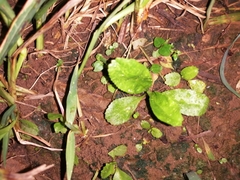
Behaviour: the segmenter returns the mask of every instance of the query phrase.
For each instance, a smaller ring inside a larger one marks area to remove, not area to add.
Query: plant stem
[[[208,21],[210,17],[213,6],[215,2],[215,0],[210,0],[210,2],[206,12],[206,18],[204,24],[204,30],[206,28]]]

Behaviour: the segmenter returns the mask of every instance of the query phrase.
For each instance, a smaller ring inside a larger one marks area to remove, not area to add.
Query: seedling
[[[219,161],[220,164],[223,164],[228,162],[226,158],[221,158]]]
[[[144,129],[148,130],[148,134],[149,132],[153,137],[157,138],[161,138],[163,134],[158,128],[151,126],[149,122],[145,120],[142,120],[141,123],[141,127]]]
[[[194,147],[198,153],[202,153],[202,150],[197,143],[196,145],[195,143]]]
[[[115,162],[115,157],[121,157],[125,156],[127,150],[127,146],[123,145],[119,145],[107,154],[113,158],[113,160],[112,162],[106,163],[101,171],[101,178],[104,179],[110,176],[113,176],[113,179],[117,179],[132,180],[132,178],[126,173],[119,168],[116,161]]]
[[[180,54],[180,51],[176,50],[175,49],[173,45],[173,44],[168,43],[168,40],[164,40],[163,38],[159,37],[155,37],[153,41],[154,48],[155,47],[158,49],[155,51],[153,51],[152,56],[154,57],[167,56],[165,57],[170,56],[172,57],[174,61],[178,59],[178,55]]]
[[[114,52],[117,47],[118,49],[118,44],[119,43],[115,42],[113,44],[109,46],[105,53],[106,53],[107,56],[109,56]]]

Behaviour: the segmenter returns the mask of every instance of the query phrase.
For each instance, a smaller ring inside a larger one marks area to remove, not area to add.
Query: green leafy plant
[[[173,44],[168,43],[168,40],[166,40],[160,37],[155,37],[153,41],[154,48],[155,47],[158,49],[155,51],[153,51],[152,56],[154,57],[167,56],[171,56],[175,62],[176,59],[177,61],[178,56],[180,53],[180,51],[174,49],[174,48]]]
[[[141,100],[146,99],[146,94],[148,97],[149,103],[152,111],[157,118],[163,122],[170,125],[175,126],[182,126],[183,118],[182,114],[190,116],[200,116],[205,113],[208,106],[209,99],[206,95],[191,89],[174,89],[163,92],[153,92],[148,89],[152,86],[152,79],[151,74],[147,67],[133,59],[115,58],[108,66],[108,73],[110,78],[114,85],[122,91],[131,94],[138,96],[130,96],[117,99],[111,102],[107,109],[105,113],[105,117],[107,121],[111,124],[116,125],[121,124],[129,120],[132,114],[133,114]],[[143,95],[139,95],[143,93]],[[186,70],[182,71],[185,72]]]
[[[17,100],[16,92],[20,89],[15,83],[23,62],[27,55],[26,47],[37,38],[45,32],[65,13],[66,17],[70,9],[80,2],[76,0],[71,0],[65,3],[59,11],[54,14],[50,20],[44,24],[43,24],[46,18],[46,13],[48,9],[54,1],[50,1],[44,5],[45,0],[37,1],[27,1],[17,16],[16,16],[6,0],[2,0],[0,8],[1,15],[9,29],[7,34],[0,47],[0,64],[2,64],[7,54],[7,80],[1,79],[0,88],[0,95],[10,107],[5,111],[5,116],[1,120],[0,136],[3,142],[2,144],[3,148],[2,149],[3,158],[5,161],[6,157],[9,135],[13,128],[19,141],[23,141],[19,137],[20,128],[19,114],[15,101]],[[60,121],[54,124],[54,128],[56,132],[66,133],[67,135],[66,151],[65,155],[66,159],[66,168],[67,179],[71,179],[75,154],[75,134],[80,132],[79,127],[73,124],[77,113],[82,114],[77,95],[77,80],[82,71],[99,36],[105,29],[118,20],[134,11],[134,3],[127,5],[131,0],[125,0],[115,8],[115,9],[105,20],[99,28],[94,33],[80,67],[78,68],[79,64],[76,64],[69,88],[66,101],[66,107],[63,108],[55,86],[54,89],[55,95],[61,110],[62,117],[58,117]],[[24,42],[21,38],[21,31],[26,24],[31,21],[35,16],[37,28],[41,28],[37,32]],[[41,43],[43,39],[40,37],[37,41],[37,48],[40,49],[43,47]],[[85,8],[90,5],[89,1],[86,1],[83,7]],[[34,92],[24,89],[25,93],[32,93]],[[82,124],[81,129],[84,133],[84,125]],[[52,150],[60,150],[58,149],[43,147]],[[43,11],[39,11],[41,7]],[[44,147],[39,145],[35,146]]]
[[[113,159],[113,161],[105,164],[101,171],[101,178],[104,179],[110,176],[113,176],[112,180],[131,180],[132,178],[126,173],[119,168],[116,161],[115,160],[116,157],[120,157],[125,156],[127,150],[127,146],[123,145],[119,145],[109,152],[108,155],[112,157]]]

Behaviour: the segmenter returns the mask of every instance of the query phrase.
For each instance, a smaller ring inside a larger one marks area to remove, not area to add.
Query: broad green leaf
[[[111,124],[113,125],[117,125],[122,124],[129,120],[136,109],[139,103],[143,98],[143,96],[139,97],[135,97],[133,96],[131,97],[125,97],[117,99],[111,102],[107,109],[106,108],[105,116],[106,120]]]
[[[115,85],[121,90],[130,94],[136,94],[141,93],[148,90],[151,86],[152,84],[152,80],[151,75],[148,69],[142,64],[133,59],[116,58],[116,59],[111,62],[108,67],[108,71],[110,78]]]
[[[187,66],[189,67],[185,67],[184,70],[183,68],[180,74],[182,75],[182,78],[186,80],[190,80],[196,77],[198,73],[199,69],[195,66]]]
[[[22,120],[18,120],[20,121],[20,125],[21,129],[22,130],[30,134],[34,135],[38,135],[39,131],[38,126],[34,123],[28,120],[20,119]],[[31,140],[31,137],[27,135],[23,135],[25,138],[29,140],[30,138]]]
[[[149,128],[150,130],[151,126],[149,122],[145,120],[142,120],[141,123],[141,127],[148,130]]]
[[[132,180],[132,178],[126,173],[117,167],[116,170],[116,171],[113,177],[113,180]]]
[[[70,124],[73,124],[74,121],[76,116],[77,104],[78,96],[77,92],[78,86],[77,87],[78,79],[78,65],[76,65],[73,72],[70,84],[69,91],[67,96],[66,105],[66,122]],[[67,124],[66,125],[67,127]]]
[[[125,145],[120,145],[116,147],[107,154],[113,158],[115,158],[115,156],[124,156],[125,155],[127,150],[127,146]]]
[[[158,53],[163,56],[170,56],[172,52],[172,48],[173,48],[171,44],[164,44],[163,46],[159,48]]]
[[[67,137],[66,148],[66,152],[65,156],[66,160],[66,169],[67,179],[70,180],[71,180],[71,178],[73,170],[75,158],[75,137],[74,132],[73,132],[70,130]]]
[[[104,179],[113,174],[114,174],[116,166],[116,162],[109,162],[111,163],[106,163],[102,170],[101,171],[101,178]]]
[[[158,48],[166,43],[166,39],[165,41],[164,39],[159,37],[155,37],[153,41],[154,46]]]
[[[162,66],[158,64],[152,64],[150,68],[150,71],[157,74],[161,72],[162,68]]]
[[[197,91],[195,92],[203,93],[206,87],[206,83],[200,80],[189,80],[188,82],[191,89]]]
[[[162,137],[163,133],[157,128],[154,127],[150,129],[150,133],[151,133],[153,137],[158,138]]]
[[[175,72],[170,72],[172,73],[167,74],[164,76],[165,80],[165,84],[169,86],[176,86],[180,83],[181,77],[179,73]]]
[[[12,129],[16,122],[17,121],[13,121],[12,123],[5,127],[0,129],[0,140]]]
[[[174,99],[165,94],[157,92],[148,92],[150,104],[150,106],[154,114],[158,119],[167,124],[174,126],[181,126],[182,124],[183,118],[180,112],[180,108],[177,102],[174,101]]]
[[[163,94],[174,100],[178,105],[180,108],[180,112],[185,115],[190,116],[199,116],[203,115],[206,111],[209,103],[209,99],[205,94],[199,93],[193,90],[189,89],[176,89],[172,90],[166,91],[161,94]]]
[[[64,126],[66,125],[64,125],[60,122],[56,122],[58,123],[54,123],[53,128],[54,126],[54,131],[57,133],[63,133],[63,134],[67,132],[67,128]]]
[[[19,13],[13,21],[8,32],[0,46],[0,63],[1,65],[4,59],[4,58],[10,50],[12,47],[17,41],[20,36],[20,32],[21,32],[24,25],[30,21],[31,21],[36,12],[38,11],[41,6],[46,0],[33,0],[31,1],[26,1],[26,2],[23,7]]]

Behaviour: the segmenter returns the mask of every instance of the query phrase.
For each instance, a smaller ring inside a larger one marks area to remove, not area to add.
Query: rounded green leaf
[[[190,80],[196,77],[199,71],[199,69],[195,66],[187,66],[189,67],[185,67],[181,72],[182,78],[186,80]]]
[[[104,67],[104,63],[101,61],[95,61],[92,65],[94,69],[93,70],[94,72],[98,72],[102,71]]]
[[[136,119],[138,118],[140,114],[138,113],[140,112],[136,112],[133,114],[133,118]]]
[[[130,94],[136,94],[141,93],[148,90],[152,84],[152,80],[151,75],[149,71],[145,66],[133,59],[116,58],[118,59],[114,60],[109,64],[108,69],[109,76],[113,83],[121,90]]]
[[[117,99],[111,102],[107,109],[106,108],[105,116],[106,120],[111,124],[113,125],[117,125],[122,124],[129,120],[137,107],[139,103],[143,98],[143,96],[139,97],[135,97],[133,96],[131,97],[125,97]]]
[[[139,152],[142,150],[143,146],[142,144],[136,144],[135,147],[136,147],[136,151]]]
[[[163,46],[159,48],[158,53],[163,56],[170,56],[172,52],[172,45],[170,44],[164,44]]]
[[[115,158],[115,156],[125,156],[125,155],[127,151],[127,146],[125,145],[120,145],[116,147],[107,154],[113,158]]]
[[[111,49],[107,49],[105,53],[106,53],[107,56],[110,56],[113,52],[115,50]]]
[[[164,39],[159,37],[155,37],[153,42],[154,46],[158,48],[164,44],[166,43],[166,39],[165,41]]]
[[[200,80],[189,80],[188,82],[191,89],[196,91],[200,93],[203,93],[206,87],[206,83]]]
[[[174,126],[181,126],[182,124],[183,118],[180,112],[180,110],[179,106],[173,99],[162,93],[156,92],[148,92],[149,96],[150,106],[154,114],[158,119],[167,124]]]
[[[145,120],[142,120],[141,122],[141,126],[143,129],[147,129],[147,130],[151,128],[151,126],[149,122]]]
[[[190,116],[199,116],[203,115],[206,111],[209,103],[209,99],[206,95],[195,91],[190,89],[176,89],[167,91],[161,93],[168,97],[172,99],[178,104],[180,108],[180,112],[185,115]]]
[[[167,74],[164,76],[165,80],[165,84],[169,86],[176,86],[180,83],[181,77],[179,73],[175,72],[170,72],[172,73]]]
[[[158,64],[152,64],[151,68],[150,66],[150,71],[157,74],[161,72],[162,68],[162,66]]]
[[[119,44],[116,42],[114,42],[112,46],[114,49],[118,48]]]
[[[163,133],[157,128],[153,127],[152,129],[151,127],[150,133],[151,133],[153,137],[158,138],[162,137]]]

